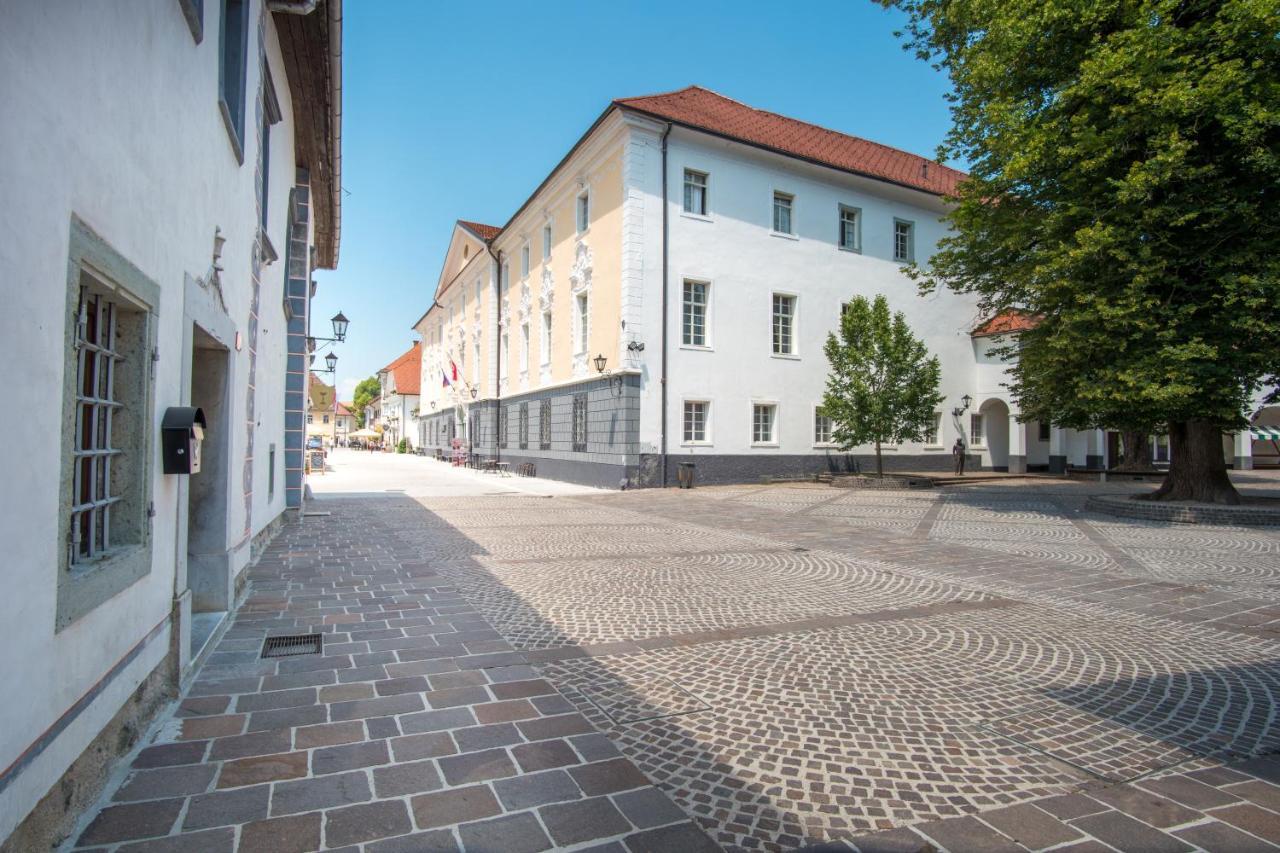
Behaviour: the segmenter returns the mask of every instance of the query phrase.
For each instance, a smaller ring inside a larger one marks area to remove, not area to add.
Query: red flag
[[[452,371],[452,380],[457,381],[459,377],[458,374],[458,369],[455,363],[451,360],[450,362]]]

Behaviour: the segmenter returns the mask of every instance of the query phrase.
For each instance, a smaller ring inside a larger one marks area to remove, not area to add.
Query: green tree
[[[354,414],[358,427],[364,428],[365,408],[373,400],[379,398],[381,391],[381,386],[375,375],[360,381],[353,392],[353,400]]]
[[[1280,2],[1260,0],[879,0],[907,13],[906,46],[948,73],[952,84],[952,127],[938,154],[972,163],[948,219],[953,230],[917,277],[924,291],[941,285],[977,294],[986,314],[1017,307],[1039,315],[1041,323],[1006,348],[1017,355],[1010,385],[1025,417],[1072,427],[1169,432],[1173,464],[1155,499],[1235,502],[1239,499],[1226,474],[1221,435],[1246,425],[1242,414],[1260,387],[1276,382],[1280,354]]]
[[[923,440],[933,427],[935,407],[944,399],[938,392],[940,369],[938,358],[930,356],[924,344],[914,337],[901,312],[891,315],[886,299],[878,294],[873,303],[858,295],[844,308],[838,336],[830,333],[823,349],[831,365],[821,411],[833,421],[833,439],[843,451],[872,442],[875,446],[877,475],[883,476],[881,444]]]

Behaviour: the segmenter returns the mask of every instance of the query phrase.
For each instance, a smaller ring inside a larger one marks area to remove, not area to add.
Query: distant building
[[[333,446],[337,438],[338,428],[338,412],[334,388],[321,380],[314,374],[310,374],[308,405],[306,419],[306,437],[317,436],[322,438],[326,446]]]
[[[419,428],[419,409],[421,377],[421,342],[414,342],[410,349],[376,373],[381,385],[378,418],[383,427],[383,444],[393,449],[402,438],[407,439],[410,447],[416,448],[422,445]]]
[[[128,750],[189,673],[243,588],[246,567],[290,507],[301,504],[307,332],[312,268],[335,268],[339,242],[341,1],[169,0],[157,3],[6,3],[0,34],[0,181],[5,197],[0,209],[0,277],[13,321],[4,326],[13,401],[25,415],[8,431],[0,534],[7,548],[0,615],[10,634],[3,670],[8,687],[0,743],[0,837],[6,850],[49,850],[60,842],[80,812],[96,799],[116,757]],[[206,421],[198,474],[165,473],[165,466],[195,457],[163,452],[161,425],[181,421],[181,407],[199,407]]]
[[[358,429],[355,422],[355,418],[351,408],[354,404],[339,402],[336,415],[335,438],[339,445],[344,444],[348,439],[348,435]]]

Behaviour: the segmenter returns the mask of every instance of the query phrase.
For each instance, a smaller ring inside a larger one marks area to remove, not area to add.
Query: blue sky
[[[696,83],[746,103],[932,157],[948,125],[945,77],[903,50],[893,34],[903,19],[867,0],[834,0],[789,4],[661,2],[456,4],[424,0],[362,0],[344,4],[343,222],[339,269],[318,272],[312,331],[328,336],[328,319],[340,309],[352,320],[347,342],[338,346],[338,384],[346,401],[355,385],[407,349],[414,336],[411,326],[428,307],[455,219],[461,218],[502,225],[613,99],[670,90]]]

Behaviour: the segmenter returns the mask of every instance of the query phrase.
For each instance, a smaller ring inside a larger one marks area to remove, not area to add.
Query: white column
[[[1025,473],[1027,469],[1026,433],[1027,425],[1018,421],[1016,414],[1012,413],[1009,416],[1009,423],[1008,434],[1009,438],[1008,457],[1008,469],[1010,473]]]
[[[1067,465],[1067,454],[1066,431],[1062,428],[1051,425],[1050,431],[1049,454],[1049,467],[1050,473],[1059,474],[1065,473]]]
[[[1099,429],[1087,431],[1088,440],[1086,458],[1086,467],[1092,469],[1100,469],[1106,467],[1105,450],[1105,437],[1103,431]]]
[[[1251,431],[1247,428],[1234,434],[1234,457],[1233,464],[1235,470],[1249,470],[1253,468],[1252,451],[1252,436]]]

